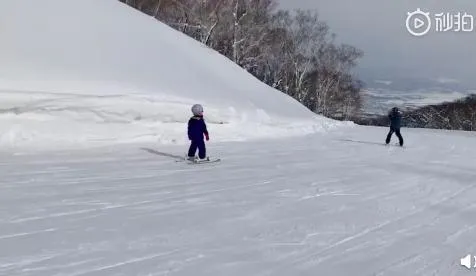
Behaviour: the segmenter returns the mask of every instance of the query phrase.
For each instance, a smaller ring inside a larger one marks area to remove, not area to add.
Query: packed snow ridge
[[[0,1],[0,20],[2,40],[0,47],[0,142],[3,147],[65,145],[120,142],[150,141],[165,143],[183,143],[187,140],[185,124],[190,116],[191,104],[200,103],[205,107],[205,117],[209,125],[212,141],[247,140],[251,138],[278,137],[289,135],[299,135],[321,131],[340,124],[314,114],[292,98],[262,83],[230,60],[181,33],[115,0],[57,0],[35,1]]]

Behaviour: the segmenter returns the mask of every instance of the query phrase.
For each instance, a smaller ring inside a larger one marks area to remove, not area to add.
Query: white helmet
[[[197,116],[202,114],[203,112],[203,108],[200,104],[196,104],[192,106],[191,110],[193,114],[193,115]]]

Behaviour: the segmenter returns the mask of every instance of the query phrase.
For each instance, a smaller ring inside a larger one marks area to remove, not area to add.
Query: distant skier
[[[199,153],[198,154],[200,160],[207,160],[204,138],[208,141],[209,139],[209,135],[206,124],[203,117],[203,107],[199,104],[194,104],[191,109],[193,116],[189,119],[188,124],[188,137],[191,142],[188,153],[188,159],[192,161],[195,159],[195,154],[198,148]]]
[[[401,111],[396,107],[394,107],[388,112],[388,117],[390,121],[390,129],[386,139],[386,144],[389,144],[391,140],[392,134],[395,133],[399,140],[400,147],[401,145],[402,147],[404,142],[402,136],[400,132],[402,115]]]

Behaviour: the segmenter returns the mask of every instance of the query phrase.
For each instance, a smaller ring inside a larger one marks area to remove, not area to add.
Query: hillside
[[[186,143],[185,124],[190,115],[190,105],[200,102],[205,108],[205,116],[210,125],[212,141],[238,140],[310,133],[337,125],[337,123],[315,115],[292,98],[263,84],[227,59],[190,38],[125,5],[113,0],[96,1],[92,0],[56,0],[30,1],[4,1],[0,3],[0,19],[2,42],[0,46],[0,143],[3,147],[39,147],[101,144],[115,142],[157,141],[161,143]]]

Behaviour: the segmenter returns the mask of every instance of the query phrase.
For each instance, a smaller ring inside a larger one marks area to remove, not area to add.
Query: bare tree
[[[316,83],[313,90],[314,94],[313,100],[315,100],[314,111],[322,114],[326,116],[337,117],[347,117],[358,112],[361,106],[361,102],[360,91],[362,86],[361,82],[355,80],[351,73],[351,69],[355,64],[355,60],[362,56],[362,52],[353,47],[346,45],[342,45],[338,47],[332,44],[328,44],[322,51],[318,57],[314,80]]]
[[[331,33],[327,24],[320,20],[317,12],[297,10],[293,13],[281,11],[273,16],[272,25],[275,30],[285,29],[291,43],[282,34],[286,46],[284,51],[279,52],[281,57],[280,61],[281,67],[275,65],[273,69],[280,71],[279,81],[287,80],[281,87],[281,90],[292,96],[315,112],[328,116],[347,118],[360,110],[361,106],[360,92],[363,85],[349,72],[356,64],[356,60],[362,56],[362,52],[352,46],[346,45],[335,46],[334,41],[335,35]]]

